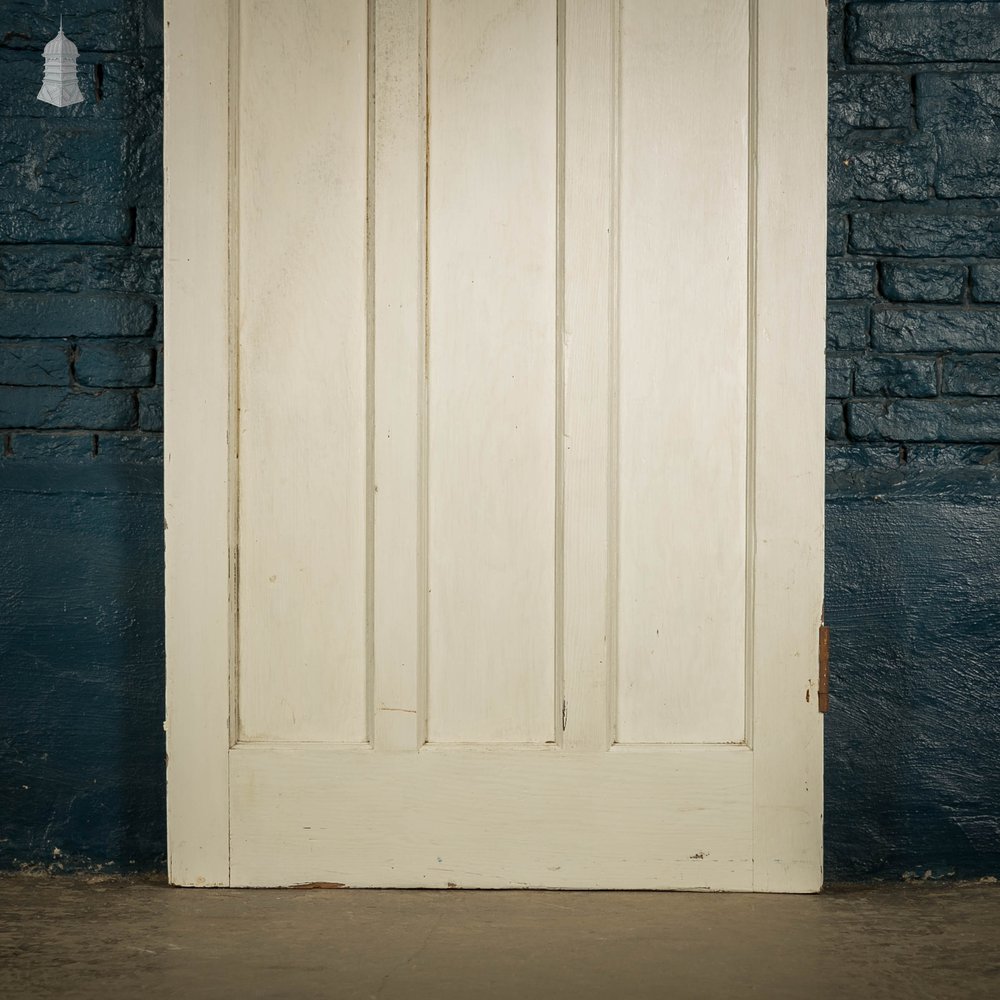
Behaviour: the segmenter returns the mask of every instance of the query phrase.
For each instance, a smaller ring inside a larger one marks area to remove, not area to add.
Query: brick
[[[906,447],[906,466],[931,469],[969,466],[995,465],[1000,457],[1000,448],[988,445],[956,445],[917,444]]]
[[[163,393],[162,389],[155,388],[141,392],[139,396],[139,427],[145,431],[163,431]]]
[[[86,342],[79,347],[74,365],[74,372],[77,383],[89,387],[140,387],[153,385],[153,352],[150,345],[132,341],[104,342]]]
[[[992,2],[917,2],[854,3],[850,6],[847,21],[847,47],[851,58],[855,63],[902,64],[923,62],[1000,61],[1000,6]]]
[[[164,348],[162,343],[154,345],[156,349],[155,356],[155,384],[161,387],[164,383]]]
[[[829,303],[827,309],[827,317],[826,324],[828,349],[835,350],[863,349],[867,346],[868,332],[868,309],[867,305]]]
[[[132,337],[149,335],[155,327],[156,309],[151,301],[133,297],[94,294],[58,295],[16,293],[0,295],[0,338],[87,338]]]
[[[845,251],[848,239],[848,223],[846,215],[836,212],[828,212],[827,241],[827,256],[841,256]]]
[[[912,97],[909,79],[898,72],[867,72],[831,73],[829,79],[828,123],[832,134],[853,129],[907,128],[911,125]]]
[[[67,386],[70,381],[69,347],[58,343],[26,343],[20,342],[6,343],[0,342],[0,385],[31,386]]]
[[[853,439],[870,441],[885,440],[924,442],[972,442],[979,443],[1000,441],[1000,400],[970,400],[966,399],[924,400],[899,399],[879,402],[853,401],[847,404],[848,418],[848,433]]]
[[[937,395],[936,362],[931,358],[865,357],[858,359],[855,378],[856,395],[883,395],[897,397],[928,398]]]
[[[132,40],[132,4],[102,0],[79,0],[66,7],[65,31],[82,52],[111,51],[128,48]],[[33,0],[4,0],[4,45],[16,49],[40,50],[58,31],[60,6]]]
[[[843,404],[839,402],[828,402],[826,405],[825,433],[828,440],[844,439],[845,435],[845,430],[844,411]]]
[[[1000,178],[995,165],[1000,156],[1000,135],[997,131],[996,122],[1000,113],[1000,78],[995,74],[934,74],[920,74],[917,84],[917,111],[920,127],[934,136],[938,149],[938,158],[935,182],[937,193],[946,198],[1000,196]]]
[[[953,257],[957,256],[1000,257],[1000,217],[993,215],[916,213],[898,211],[881,213],[859,212],[852,215],[850,227],[850,248],[857,253],[898,257]]]
[[[943,363],[943,387],[945,393],[955,395],[1000,396],[1000,355],[975,355],[966,357],[946,358]]]
[[[13,387],[4,387],[0,392],[0,427],[14,428],[61,429],[126,429],[135,425],[135,408],[132,394],[119,390],[108,390],[92,392],[72,389]]]
[[[157,465],[162,464],[163,450],[163,439],[161,435],[141,433],[101,433],[98,437],[98,456],[101,460],[132,464]]]
[[[87,432],[60,433],[44,432],[17,432],[10,435],[10,448],[8,457],[16,460],[27,461],[82,461],[91,460],[94,456],[94,434]]]
[[[936,147],[931,137],[918,134],[904,140],[865,137],[841,144],[831,143],[828,160],[829,199],[833,203],[841,203],[855,199],[869,201],[928,201],[935,173]]]
[[[132,230],[131,216],[126,207],[118,203],[88,205],[72,204],[40,204],[33,207],[16,203],[0,204],[0,243],[40,243],[124,244],[130,241]]]
[[[78,63],[78,81],[84,97],[83,103],[59,110],[59,121],[119,120],[127,116],[135,94],[142,90],[141,69],[136,60],[122,55],[109,53],[91,54],[81,53]],[[43,72],[43,60],[40,52],[15,51],[0,49],[0,91],[6,96],[0,107],[0,118],[13,116],[52,119],[52,107],[36,100]],[[96,100],[97,78],[101,80],[101,100]]]
[[[158,295],[162,293],[163,281],[162,251],[158,249],[125,248],[102,246],[70,246],[0,246],[0,286],[8,291],[51,292],[106,291]]]
[[[975,302],[1000,303],[1000,264],[985,264],[972,267],[972,297]]]
[[[108,204],[120,197],[126,169],[127,138],[124,124],[80,121],[46,118],[36,119],[17,118],[7,120],[0,134],[0,187],[8,193],[9,201],[33,209],[41,205],[88,204]]]
[[[872,321],[872,344],[875,349],[888,352],[957,351],[1000,351],[1000,309],[946,309],[940,310],[918,309],[899,309],[895,310],[875,310]]]
[[[845,398],[852,395],[853,381],[853,359],[849,357],[828,356],[826,362],[826,397],[831,398]]]
[[[898,446],[887,445],[877,446],[850,444],[828,444],[826,450],[826,470],[828,474],[875,469],[889,470],[898,467],[900,463],[900,450]]]
[[[956,303],[961,301],[964,291],[967,272],[962,265],[888,262],[881,265],[881,285],[884,296],[892,301],[909,302],[929,302]]]
[[[848,299],[874,297],[876,274],[875,262],[850,260],[829,260],[827,264],[827,296],[831,299]],[[0,263],[0,273],[2,273],[2,263]]]

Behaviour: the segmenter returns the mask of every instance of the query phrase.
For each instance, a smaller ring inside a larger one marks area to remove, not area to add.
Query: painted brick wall
[[[833,632],[831,713],[826,726],[826,850],[828,878],[1000,875],[1000,483],[996,466],[1000,436],[1000,2],[830,1],[829,152],[827,618]]]
[[[833,697],[827,724],[827,866],[834,879],[1000,874],[1000,462],[1000,236],[1000,2],[830,1],[829,455],[827,617],[833,629]],[[161,127],[162,20],[157,0],[0,0],[0,623],[0,867],[160,869],[164,855],[161,373]],[[81,51],[83,107],[59,110],[36,103],[41,53],[61,11]]]
[[[0,675],[0,866],[156,868],[164,861],[164,810],[162,544],[162,13],[155,0],[0,0]],[[80,82],[86,103],[59,110],[38,101],[42,47],[56,30],[62,13],[67,34],[80,47]]]

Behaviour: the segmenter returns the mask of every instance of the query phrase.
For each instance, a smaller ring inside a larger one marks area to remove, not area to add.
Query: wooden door
[[[823,4],[798,0],[167,0],[167,492],[170,877],[175,884],[635,888],[813,891],[821,884],[821,719],[817,712],[817,629],[821,607],[825,52]]]

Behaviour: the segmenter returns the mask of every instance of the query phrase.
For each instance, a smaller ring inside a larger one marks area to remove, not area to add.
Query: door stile
[[[373,256],[374,392],[374,503],[373,734],[375,751],[416,751],[425,741],[426,725],[424,612],[425,608],[424,503],[420,501],[425,489],[425,374],[424,367],[426,263],[426,0],[382,0],[373,4],[374,62],[372,168],[369,251]]]
[[[614,159],[617,95],[616,64],[617,0],[579,0],[565,4],[560,59],[564,77],[561,106],[562,162],[560,258],[561,292],[562,427],[558,443],[562,482],[562,565],[556,568],[561,583],[561,645],[563,704],[560,709],[563,748],[570,750],[607,751],[612,743],[613,597],[615,552],[612,502],[615,478],[612,443],[614,366],[608,360],[616,354],[615,229],[616,180]]]

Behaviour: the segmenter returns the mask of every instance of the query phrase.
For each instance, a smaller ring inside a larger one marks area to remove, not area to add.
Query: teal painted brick
[[[851,357],[828,356],[826,366],[826,397],[831,398],[845,398],[852,395],[854,362]]]
[[[64,30],[82,52],[113,51],[127,48],[134,43],[134,19],[136,4],[127,0],[75,0],[57,3],[52,0],[4,0],[4,45],[10,48],[39,50],[58,32],[60,13],[65,13]]]
[[[943,387],[945,393],[955,395],[1000,396],[1000,355],[974,355],[955,358],[946,358],[943,363]]]
[[[70,382],[70,349],[63,344],[56,343],[14,342],[0,342],[0,385],[29,386],[67,386]]]
[[[157,295],[162,294],[163,280],[162,252],[159,248],[147,249],[135,247],[71,246],[0,246],[0,287],[6,291],[55,292],[103,291]]]
[[[1000,400],[955,399],[941,400],[898,399],[878,402],[852,401],[847,404],[847,424],[849,437],[865,441],[890,440],[904,442],[1000,442]]]
[[[870,297],[874,295],[876,280],[876,263],[869,261],[861,261],[846,259],[829,260],[827,266],[827,295],[829,299],[853,299]]]
[[[849,6],[847,21],[847,49],[855,63],[902,64],[925,62],[1000,61],[1000,5],[994,2],[920,2],[906,0],[906,2],[854,3]]]
[[[868,255],[882,255],[892,257],[1000,257],[1000,217],[996,213],[986,214],[887,211],[883,213],[857,212],[850,217],[850,247],[852,251]]]
[[[975,301],[987,303],[1000,303],[1000,264],[985,264],[972,267],[972,296]]]
[[[145,387],[153,384],[153,351],[150,345],[132,341],[102,342],[87,341],[81,344],[77,350],[74,365],[75,378],[80,385],[91,387]]]
[[[911,352],[946,351],[981,352],[1000,351],[1000,309],[985,309],[971,310],[956,308],[952,309],[876,309],[873,315],[871,340],[874,348],[884,352]]]
[[[829,256],[841,256],[845,251],[848,239],[848,218],[840,212],[828,212],[827,239],[827,252]]]
[[[154,388],[139,393],[139,427],[145,431],[163,431],[163,389]]]
[[[961,265],[947,264],[884,262],[881,266],[881,287],[886,298],[898,302],[959,303],[963,296],[967,275],[967,269]]]
[[[57,432],[35,431],[21,431],[5,435],[9,446],[5,451],[5,461],[54,462],[88,462],[93,459],[96,435],[89,431],[65,431]]]
[[[832,72],[829,77],[828,122],[831,133],[835,134],[853,129],[908,128],[911,122],[912,110],[912,94],[908,77],[898,72]]]
[[[826,436],[828,440],[836,440],[845,438],[845,431],[844,408],[842,403],[838,402],[830,402],[826,403],[825,418]]]
[[[935,360],[927,358],[872,357],[864,357],[857,360],[855,378],[855,390],[858,396],[879,395],[899,397],[926,398],[937,395],[937,377]]]
[[[917,444],[906,447],[906,464],[915,468],[926,469],[942,469],[980,465],[995,465],[1000,459],[1000,448],[989,445],[962,445]]]
[[[868,337],[869,309],[867,305],[861,304],[829,303],[827,309],[826,329],[827,333],[827,348],[831,350],[843,350],[862,349],[867,346]]]
[[[71,389],[14,387],[6,386],[0,393],[0,428],[74,429],[126,429],[135,426],[135,401],[132,393],[120,390],[88,391]]]
[[[828,158],[828,191],[831,202],[839,203],[851,200],[925,202],[930,196],[935,170],[936,145],[930,136],[918,134],[903,139],[867,137],[842,143],[831,141]]]
[[[146,433],[101,433],[98,437],[98,458],[107,461],[156,466],[162,464],[163,452],[163,435]]]
[[[154,331],[156,320],[156,309],[153,302],[135,297],[95,294],[56,295],[16,293],[0,295],[0,338],[103,338],[148,336]]]
[[[1000,195],[1000,174],[995,167],[1000,154],[1000,134],[995,126],[1000,111],[1000,78],[995,74],[932,73],[919,75],[917,82],[917,113],[920,127],[933,135],[939,152],[934,186],[939,195],[946,198],[982,198]]]
[[[898,446],[888,445],[873,446],[869,445],[830,443],[826,450],[826,470],[828,474],[844,472],[893,469],[900,465],[900,450]]]
[[[0,243],[18,243],[123,244],[130,241],[132,232],[132,219],[128,207],[118,202],[101,204],[38,204],[10,203],[0,206]]]

